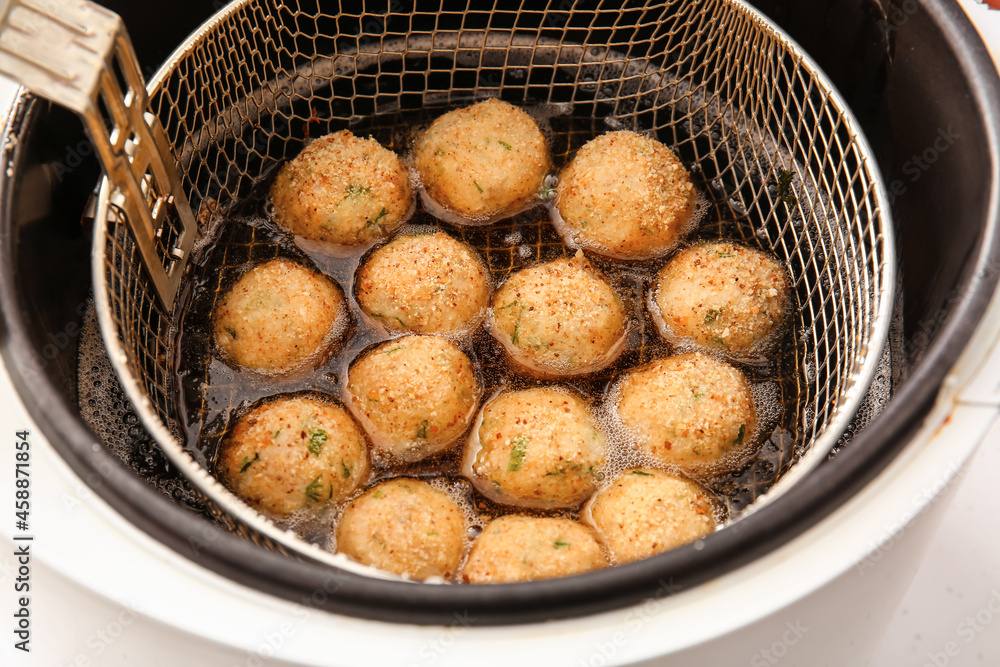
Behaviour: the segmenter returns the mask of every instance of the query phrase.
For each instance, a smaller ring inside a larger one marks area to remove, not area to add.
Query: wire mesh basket
[[[494,96],[522,106],[542,106],[573,119],[597,119],[607,127],[634,129],[657,137],[677,153],[706,192],[719,230],[779,257],[790,271],[794,295],[793,405],[794,442],[781,462],[785,475],[750,498],[757,506],[797,481],[826,456],[853,417],[874,374],[888,330],[895,269],[888,209],[873,157],[843,101],[809,58],[758,13],[737,0],[662,0],[624,8],[612,2],[480,3],[368,0],[357,2],[245,0],[231,4],[189,39],[164,65],[149,86],[151,108],[162,124],[177,163],[183,189],[202,223],[257,196],[280,163],[295,156],[310,138],[327,131],[362,128],[371,117],[419,115]],[[330,554],[278,527],[240,502],[210,475],[205,457],[186,445],[175,370],[178,314],[162,306],[142,265],[122,207],[104,185],[96,219],[93,271],[98,318],[112,363],[144,424],[173,462],[229,517],[230,530],[256,536],[261,543],[332,563]],[[537,259],[563,250],[544,216],[536,216],[536,225]],[[484,252],[498,275],[512,268],[511,248],[498,244]],[[564,162],[580,144],[569,122],[553,152]]]

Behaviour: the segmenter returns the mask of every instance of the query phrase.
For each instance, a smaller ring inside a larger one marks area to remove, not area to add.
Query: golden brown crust
[[[491,328],[514,362],[543,377],[571,376],[596,371],[613,362],[624,346],[627,321],[624,304],[608,283],[590,263],[581,251],[575,257],[560,259],[522,270],[512,276],[493,296],[491,310]]]
[[[754,353],[761,345],[770,342],[787,318],[790,303],[788,274],[776,260],[759,251],[729,242],[697,244],[680,252],[667,263],[659,273],[654,295],[662,332],[674,340],[691,341],[705,348],[741,356]]]
[[[757,422],[755,406],[747,380],[738,369],[704,354],[690,353],[659,359],[629,371],[617,388],[616,410],[621,421],[640,447],[661,463],[694,472],[706,466],[721,470],[741,464],[751,450]]]
[[[264,373],[283,374],[318,363],[347,327],[349,318],[345,298],[339,287],[327,276],[293,261],[277,259],[253,268],[241,276],[221,301],[213,314],[213,331],[215,340],[224,357],[236,366]]]
[[[485,312],[491,290],[490,281],[483,262],[470,247],[441,232],[428,234],[404,234],[373,253],[358,272],[355,291],[359,304],[366,314],[380,322],[387,330],[425,334],[456,335],[480,322]]]
[[[433,201],[461,217],[473,221],[483,221],[515,213],[533,201],[551,167],[550,158],[544,136],[533,118],[520,109],[500,100],[490,99],[445,114],[437,119],[417,138],[414,148],[414,165],[427,194]]]
[[[452,343],[440,337],[410,335],[385,342],[368,352],[352,365],[348,373],[347,400],[371,436],[376,448],[399,461],[416,461],[440,452],[454,445],[473,419],[481,390],[476,372],[469,357]]]
[[[577,522],[565,519],[528,517],[519,515],[508,515],[497,519],[488,524],[474,544],[463,570],[463,580],[470,583],[497,583],[531,581],[572,575],[603,568],[608,564],[598,542],[588,528]]]
[[[663,255],[675,246],[687,229],[695,210],[696,192],[687,171],[671,150],[658,141],[630,131],[617,131],[604,134],[585,144],[559,176],[556,201],[560,230],[567,242],[608,256],[627,259],[641,259]]]
[[[485,406],[475,442],[480,446],[471,465],[473,481],[483,494],[500,502],[531,507],[576,507],[594,491],[597,470],[605,464],[605,437],[582,400],[568,391],[557,388],[542,387],[500,394]]]
[[[405,222],[414,206],[414,195],[406,167],[397,155],[374,140],[355,137],[350,131],[343,130],[317,139],[307,145],[298,156],[283,166],[271,188],[271,196],[277,224],[293,233],[308,239],[324,243],[347,246],[362,244],[386,237]]]
[[[346,410],[330,402],[308,397],[292,397],[277,400],[260,406],[241,417],[221,447],[217,462],[217,473],[224,484],[253,507],[280,516],[288,516],[300,510],[314,512],[327,505],[339,502],[352,494],[368,478],[368,444],[360,428]]]
[[[337,549],[359,562],[417,580],[433,577],[452,578],[457,575],[466,540],[466,520],[462,510],[447,494],[417,480],[397,478],[378,485],[352,501],[344,508],[337,527]]]
[[[626,563],[658,554],[703,537],[714,531],[717,525],[712,496],[701,486],[689,480],[652,469],[634,469],[626,471],[607,487],[594,496],[585,514],[617,563]]]

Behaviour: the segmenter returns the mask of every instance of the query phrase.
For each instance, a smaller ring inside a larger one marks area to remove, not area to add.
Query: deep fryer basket
[[[797,463],[765,496],[774,497],[823,459],[851,420],[877,367],[888,328],[895,270],[889,212],[873,158],[845,104],[811,60],[756,11],[737,1],[661,1],[624,9],[609,2],[519,7],[373,1],[343,3],[248,0],[231,4],[180,47],[149,84],[150,104],[163,126],[177,162],[182,187],[195,211],[223,210],[245,199],[280,163],[300,151],[307,127],[318,118],[332,128],[347,127],[374,114],[424,107],[445,107],[491,96],[526,105],[568,105],[656,135],[698,171],[722,217],[747,220],[753,232],[743,239],[783,259],[794,280],[796,364],[802,370],[796,405]],[[239,502],[192,457],[179,437],[177,395],[172,368],[175,317],[159,303],[121,209],[103,186],[95,226],[93,273],[98,317],[111,360],[137,413],[169,457],[228,517],[233,531],[267,537],[262,543],[330,562],[329,554],[280,529]]]

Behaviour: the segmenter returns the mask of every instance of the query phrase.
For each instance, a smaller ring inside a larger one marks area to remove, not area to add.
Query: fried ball
[[[715,530],[717,524],[712,495],[695,482],[654,469],[633,469],[624,471],[613,483],[596,494],[585,509],[584,516],[594,527],[596,532],[617,563],[627,563],[661,553],[706,536]]]
[[[576,521],[556,518],[540,518],[517,515],[508,515],[496,519],[488,524],[473,545],[463,571],[463,581],[470,583],[497,583],[530,581],[567,576],[604,568],[608,563],[591,530]]]
[[[413,211],[415,200],[406,167],[397,155],[374,140],[355,137],[350,131],[343,130],[317,139],[307,145],[298,156],[283,166],[270,189],[276,223],[290,232],[310,240],[341,246],[354,246],[387,237],[405,221]]]
[[[616,411],[621,422],[635,438],[638,446],[659,462],[692,471],[708,467],[721,471],[742,464],[752,451],[752,437],[757,423],[755,406],[748,382],[739,370],[710,356],[698,353],[688,353],[656,360],[629,372],[617,387]]]
[[[484,264],[470,247],[444,233],[437,232],[429,234],[412,234],[402,235],[373,253],[357,273],[356,296],[363,311],[389,330],[428,334],[454,335],[479,322],[485,312],[491,290],[490,280]]]
[[[693,341],[700,346],[741,357],[752,354],[776,339],[774,334],[787,318],[790,305],[788,274],[776,260],[759,251],[728,242],[695,245],[680,252],[667,263],[660,272],[652,294],[661,334],[670,341]]]
[[[515,274],[494,294],[491,307],[491,331],[504,346],[511,359],[532,374],[544,377],[574,376],[596,371],[613,362],[622,350],[626,341],[627,320],[624,304],[608,283],[579,250],[575,257],[561,259],[522,270]]]
[[[283,517],[300,510],[317,511],[326,505],[338,503],[352,494],[366,479],[369,465],[367,443],[362,430],[346,410],[332,402],[304,396],[293,396],[279,399],[257,407],[240,418],[220,448],[217,463],[217,473],[224,484],[253,507]]]
[[[585,144],[559,176],[555,207],[558,215],[553,218],[567,244],[586,248],[607,256],[624,259],[642,259],[664,255],[670,251],[690,227],[696,204],[696,192],[687,171],[671,150],[658,141],[630,131],[617,131],[604,134]]]
[[[338,551],[361,563],[417,580],[438,577],[450,578],[456,575],[465,547],[466,520],[463,511],[449,495],[417,480],[397,478],[378,485],[352,501],[343,510],[336,530]]]
[[[476,438],[471,439],[466,455],[466,467],[475,486],[485,495],[499,502],[539,508],[576,507],[594,491],[596,470],[605,464],[605,436],[595,422],[584,401],[568,391],[556,388],[535,388],[503,393],[485,405]]]
[[[468,427],[476,411],[480,390],[477,374],[469,357],[452,343],[440,337],[411,335],[385,342],[365,354],[349,369],[347,383],[349,403],[371,436],[376,449],[399,461],[413,462],[443,451],[455,443]]]
[[[468,107],[448,112],[434,121],[429,128],[418,136],[414,148],[414,165],[424,188],[422,195],[428,208],[433,210],[435,204],[446,209],[444,217],[451,222],[488,222],[519,212],[534,200],[551,166],[550,158],[544,136],[533,118],[513,105],[496,99],[489,99]]]
[[[323,274],[292,261],[276,259],[251,269],[242,275],[217,306],[213,315],[213,328],[215,340],[225,359],[237,366],[263,373],[282,374],[309,366],[315,367],[346,330],[349,316],[345,298],[339,287]]]

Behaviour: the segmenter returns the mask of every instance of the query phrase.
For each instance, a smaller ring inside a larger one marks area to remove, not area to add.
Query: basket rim
[[[871,224],[878,225],[883,271],[873,302],[878,302],[868,345],[844,400],[818,439],[787,474],[738,521],[739,525],[756,515],[771,517],[771,508],[782,509],[776,499],[789,495],[799,480],[810,474],[825,458],[855,414],[875,374],[888,333],[897,277],[893,232],[888,197],[870,147],[849,107],[832,82],[809,55],[773,22],[743,0],[728,0],[784,45],[802,67],[826,89],[830,101],[854,135],[864,170],[874,185],[877,207]],[[415,583],[386,578],[376,571],[312,546],[284,531],[242,503],[193,458],[157,416],[137,379],[128,371],[126,354],[118,338],[105,289],[94,289],[100,329],[112,363],[125,392],[146,427],[168,457],[205,494],[251,528],[319,563],[320,572],[328,572],[329,566],[345,571],[345,586],[357,586],[357,594],[369,604],[375,598],[383,611],[370,613],[383,619],[413,622],[413,611],[405,601],[413,603]],[[735,532],[728,528],[706,538],[703,544],[691,544],[641,562],[559,580],[526,584],[506,584],[490,587],[489,604],[499,608],[529,597],[564,598],[570,590],[606,589],[605,597],[596,604],[576,595],[574,615],[609,606],[607,600],[620,598],[621,580],[642,579],[647,571],[681,573],[693,581],[710,578],[699,571],[701,560],[710,561],[714,545],[724,550],[725,534]],[[172,69],[221,24],[254,0],[239,0],[216,13],[171,54],[147,85],[151,97],[160,89]],[[476,586],[420,586],[428,599],[419,606],[453,608],[464,603],[486,602]],[[104,284],[104,239],[110,193],[107,181],[102,179],[97,217],[95,221],[92,275],[95,286]],[[262,566],[270,561],[255,550]],[[407,609],[403,616],[386,608]],[[356,592],[341,589],[348,599]]]

